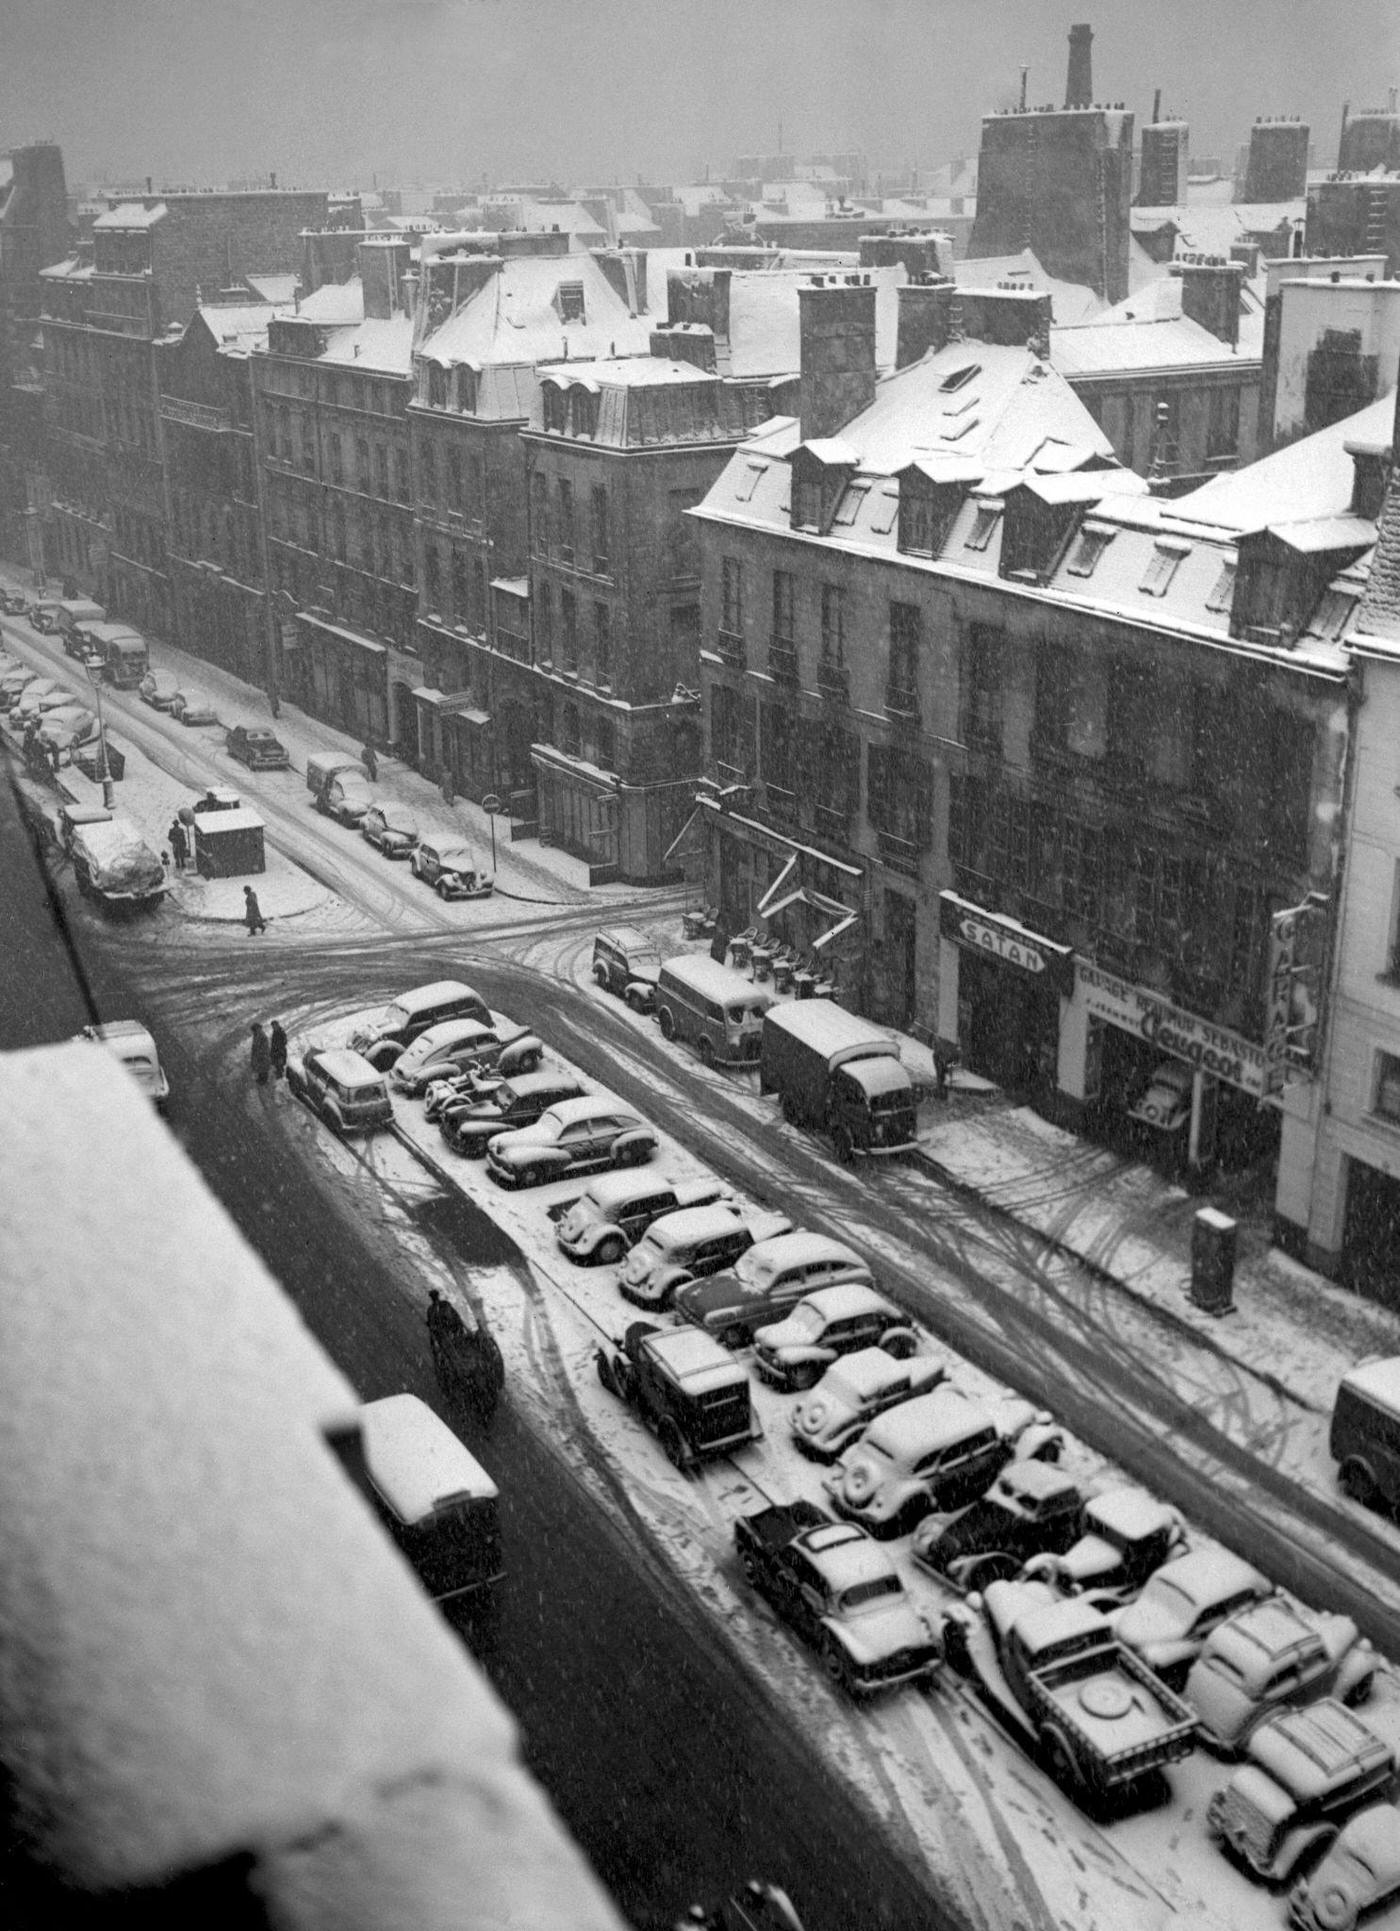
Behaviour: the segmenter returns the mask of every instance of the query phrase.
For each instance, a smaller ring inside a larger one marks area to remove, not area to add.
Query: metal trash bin
[[[1233,1276],[1236,1256],[1237,1222],[1216,1208],[1203,1208],[1194,1215],[1193,1224],[1189,1297],[1197,1308],[1217,1316],[1233,1311]]]

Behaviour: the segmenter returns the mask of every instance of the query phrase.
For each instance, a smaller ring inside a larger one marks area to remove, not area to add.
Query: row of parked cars
[[[306,781],[316,809],[346,826],[358,829],[363,837],[387,859],[406,860],[413,875],[433,888],[442,900],[479,899],[492,895],[495,878],[480,866],[470,846],[454,834],[424,834],[413,811],[400,801],[380,794],[368,779],[360,760],[339,756],[312,756],[307,762]]]

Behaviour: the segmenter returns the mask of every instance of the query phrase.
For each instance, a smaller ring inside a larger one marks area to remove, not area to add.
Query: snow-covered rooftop
[[[1174,515],[1240,532],[1298,519],[1344,515],[1350,507],[1354,482],[1354,464],[1346,443],[1387,437],[1396,412],[1393,394],[1371,404],[1359,412],[1244,467],[1219,476],[1172,502]]]
[[[413,322],[409,314],[398,313],[384,318],[372,317],[361,320],[356,326],[336,331],[328,341],[322,360],[329,364],[353,364],[358,368],[406,377],[412,373]]]
[[[588,359],[649,351],[652,321],[648,312],[634,317],[593,256],[583,254],[508,257],[486,285],[474,292],[453,315],[419,344],[420,353],[446,365],[465,363],[481,369],[492,363],[531,365],[568,359]],[[563,321],[559,288],[572,284],[582,288],[583,319]]]

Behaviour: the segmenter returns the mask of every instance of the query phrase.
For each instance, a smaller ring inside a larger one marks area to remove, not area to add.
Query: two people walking
[[[275,1082],[285,1077],[288,1052],[287,1034],[279,1021],[273,1020],[268,1030],[260,1021],[252,1023],[250,1054],[252,1072],[257,1085],[266,1086],[270,1075]]]

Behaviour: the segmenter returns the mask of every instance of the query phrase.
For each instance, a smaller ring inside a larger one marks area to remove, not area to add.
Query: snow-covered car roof
[[[557,1101],[547,1111],[562,1127],[600,1117],[616,1117],[625,1124],[642,1123],[629,1109],[621,1108],[617,1102],[605,1096],[593,1094]],[[533,1129],[522,1129],[527,1132]]]
[[[1400,1356],[1386,1358],[1376,1357],[1364,1361],[1341,1377],[1343,1385],[1367,1397],[1400,1419]]]
[[[413,1015],[425,1007],[454,998],[476,998],[475,990],[461,981],[443,980],[408,989],[391,1002],[387,1010]]]
[[[983,1595],[988,1611],[1003,1630],[1016,1629],[1029,1650],[1036,1651],[1065,1642],[1085,1633],[1103,1633],[1109,1628],[1103,1613],[1081,1597],[1057,1597],[1041,1583],[1007,1580],[990,1583]]]
[[[907,1091],[910,1084],[909,1071],[892,1055],[877,1055],[844,1063],[841,1070],[871,1098],[893,1091]]]
[[[744,1258],[746,1276],[751,1278],[797,1266],[835,1260],[855,1266],[865,1267],[859,1255],[842,1243],[824,1235],[800,1231],[773,1236],[755,1244]]]
[[[819,1392],[853,1400],[861,1404],[875,1398],[896,1382],[909,1379],[910,1361],[898,1361],[883,1349],[873,1346],[849,1353],[830,1365],[818,1385]]]
[[[1349,1781],[1359,1760],[1377,1767],[1394,1758],[1389,1747],[1372,1728],[1336,1698],[1325,1698],[1300,1708],[1285,1709],[1262,1723],[1249,1739],[1249,1757],[1299,1799],[1324,1796],[1341,1775]]]
[[[950,1444],[969,1434],[993,1427],[988,1409],[952,1388],[944,1386],[914,1398],[877,1417],[864,1437],[865,1442],[879,1447],[897,1461],[910,1461]]]
[[[832,1589],[839,1593],[860,1583],[883,1579],[897,1573],[891,1560],[884,1550],[854,1524],[841,1522],[823,1525],[805,1532],[802,1546]]]
[[[379,801],[371,809],[380,816],[387,828],[408,831],[417,832],[418,826],[416,816],[410,808],[394,799]]]
[[[450,842],[437,838],[420,838],[420,852],[432,856],[443,869],[476,870],[476,859],[471,847],[460,842]]]
[[[1120,1486],[1087,1499],[1085,1506],[1086,1521],[1124,1540],[1135,1541],[1160,1533],[1179,1519],[1175,1511],[1144,1490]]]
[[[383,1075],[358,1053],[347,1048],[314,1049],[316,1058],[329,1077],[341,1085],[348,1087],[367,1085],[383,1086]]]
[[[693,1394],[748,1381],[745,1371],[717,1340],[699,1328],[687,1327],[663,1330],[646,1338],[646,1345]]]
[[[1237,1613],[1215,1629],[1206,1640],[1205,1652],[1235,1666],[1248,1684],[1267,1674],[1276,1658],[1297,1644],[1311,1645],[1319,1632],[1282,1598],[1270,1597]]]
[[[480,1020],[466,1018],[441,1022],[427,1029],[408,1045],[397,1064],[401,1069],[427,1063],[438,1054],[444,1054],[458,1045],[478,1040],[489,1042],[498,1039],[494,1029]]]
[[[592,1179],[580,1197],[580,1203],[606,1212],[615,1211],[637,1199],[685,1186],[706,1183],[676,1183],[666,1176],[655,1175],[651,1171],[624,1170],[607,1171]],[[679,1217],[681,1209],[663,1218],[666,1224]]]
[[[848,1282],[814,1290],[797,1305],[815,1307],[826,1321],[853,1318],[865,1313],[894,1311],[888,1301],[872,1287],[860,1282]]]
[[[499,1492],[496,1484],[452,1430],[418,1397],[404,1393],[363,1404],[359,1416],[365,1463],[375,1487],[405,1524],[419,1523],[442,1507],[463,1500],[494,1500]]]
[[[1022,1499],[1041,1502],[1058,1494],[1070,1492],[1078,1498],[1078,1486],[1074,1479],[1058,1466],[1036,1459],[1022,1459],[1010,1463],[1000,1474],[989,1492],[991,1499]]]
[[[1141,1597],[1125,1608],[1118,1620],[1132,1627],[1134,1611],[1143,1607],[1149,1598],[1169,1589],[1178,1592],[1189,1604],[1193,1616],[1217,1603],[1223,1602],[1251,1588],[1263,1588],[1264,1580],[1254,1567],[1228,1550],[1203,1548],[1190,1551],[1169,1561],[1150,1579]]]

